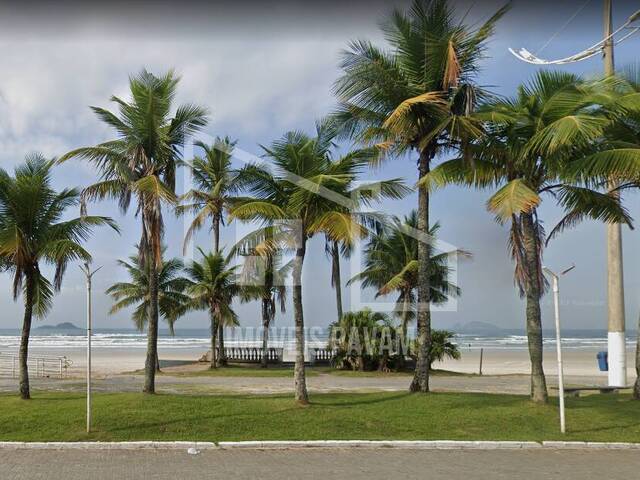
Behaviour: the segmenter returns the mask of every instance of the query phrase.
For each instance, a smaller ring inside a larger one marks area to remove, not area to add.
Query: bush
[[[445,330],[432,330],[432,341],[430,359],[430,366],[436,361],[442,361],[445,357],[458,360],[462,357],[458,346],[450,341],[455,337],[455,333]],[[417,352],[418,350],[417,339],[411,340],[409,354],[414,360],[417,359]]]

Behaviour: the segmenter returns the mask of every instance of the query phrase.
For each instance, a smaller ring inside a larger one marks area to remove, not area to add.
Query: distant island
[[[35,330],[42,331],[40,330],[55,331],[62,331],[66,332],[73,331],[81,331],[84,330],[76,326],[70,322],[65,322],[55,325],[42,325],[35,328]]]
[[[456,333],[461,334],[475,334],[487,336],[500,336],[505,334],[508,330],[489,323],[478,321],[473,321],[463,324],[459,323],[453,326],[452,330]]]

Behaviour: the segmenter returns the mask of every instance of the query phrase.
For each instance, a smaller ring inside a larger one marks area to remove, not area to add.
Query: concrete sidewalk
[[[216,394],[225,393],[256,394],[289,394],[293,392],[293,378],[285,377],[221,377],[162,375],[156,378],[158,391],[168,393]],[[530,390],[530,377],[526,375],[478,376],[438,376],[431,377],[431,386],[434,391],[478,392],[527,395]],[[344,392],[407,391],[411,380],[410,376],[364,377],[318,374],[307,378],[308,389],[313,393]],[[94,392],[141,392],[143,383],[143,375],[115,375],[93,380]],[[83,379],[47,379],[35,378],[30,381],[33,389],[40,390],[85,392],[85,385]],[[17,379],[0,378],[0,392],[17,392]],[[593,384],[593,379],[581,377],[566,377],[566,384]],[[556,385],[556,380],[553,375],[547,375],[548,385]]]
[[[605,478],[611,480],[636,478],[640,467],[640,457],[636,451],[596,451],[576,450],[560,451],[538,450],[480,451],[404,450],[354,450],[348,449],[326,450],[234,450],[207,450],[196,456],[189,455],[184,451],[118,451],[34,450],[0,451],[0,477],[4,480],[51,480],[152,479],[156,480],[195,479],[277,479],[288,478],[303,479],[334,478],[355,480],[384,478],[423,479],[427,478],[468,479],[510,479],[514,478],[580,480],[592,478]]]

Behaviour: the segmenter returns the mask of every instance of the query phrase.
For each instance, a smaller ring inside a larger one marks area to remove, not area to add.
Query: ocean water
[[[487,336],[465,334],[456,336],[456,343],[463,347],[467,347],[471,349],[485,348],[486,349],[527,349],[527,337],[523,335]],[[602,331],[600,335],[590,332],[581,336],[579,331],[568,332],[562,338],[562,344],[563,348],[576,349],[594,349],[607,350],[607,331]],[[556,342],[555,335],[543,335],[543,342],[544,346],[555,346]],[[627,346],[630,348],[636,344],[636,339],[635,332],[627,332]]]
[[[508,332],[502,335],[461,334],[456,336],[454,341],[463,349],[493,349],[518,350],[527,348],[527,337],[519,332]],[[135,330],[95,329],[92,338],[93,348],[121,348],[146,349],[146,334]],[[84,348],[86,344],[85,330],[63,331],[40,331],[33,329],[29,345],[36,348]],[[177,330],[174,337],[166,331],[160,331],[158,345],[164,349],[181,348],[208,349],[210,344],[210,333],[208,329],[183,329]],[[607,340],[606,331],[582,330],[567,330],[563,335],[562,343],[563,348],[576,349],[599,349],[606,350]],[[230,346],[261,346],[261,328],[234,328],[225,331],[225,345]],[[295,341],[295,332],[293,328],[274,328],[270,333],[269,344],[274,347],[293,348]],[[0,351],[17,349],[20,341],[20,331],[16,329],[0,329]],[[306,333],[307,344],[311,347],[321,347],[326,345],[328,338],[328,329],[319,327],[309,329]],[[555,345],[555,335],[551,332],[544,332],[544,345]],[[636,344],[635,332],[627,332],[627,342],[629,349]]]

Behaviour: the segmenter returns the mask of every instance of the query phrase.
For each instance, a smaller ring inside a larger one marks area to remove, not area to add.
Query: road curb
[[[314,441],[251,441],[229,442],[154,441],[110,442],[0,442],[0,450],[20,450],[24,449],[35,450],[187,450],[191,453],[207,450],[219,449],[224,450],[269,450],[314,449],[412,449],[435,450],[522,450],[526,449],[551,450],[640,450],[640,443],[557,441],[531,442],[505,441],[451,441],[447,440],[425,441],[373,441],[351,440],[318,440]]]
[[[631,450],[640,450],[640,443],[609,442],[584,442],[572,441],[568,442],[550,441],[546,441],[541,443],[544,448],[557,449],[588,449],[611,450],[615,449],[620,450],[620,449]]]
[[[220,449],[284,449],[307,448],[374,448],[417,449],[484,449],[488,450],[501,449],[509,449],[542,448],[542,444],[535,442],[463,441],[369,441],[353,440],[349,441],[339,440],[327,440],[323,441],[256,441],[234,442],[217,442]]]
[[[23,449],[54,450],[65,450],[69,449],[86,450],[186,450],[192,448],[199,450],[205,450],[218,448],[214,442],[203,442],[181,441],[170,442],[156,441],[133,441],[131,442],[0,442],[0,449],[18,450]]]

